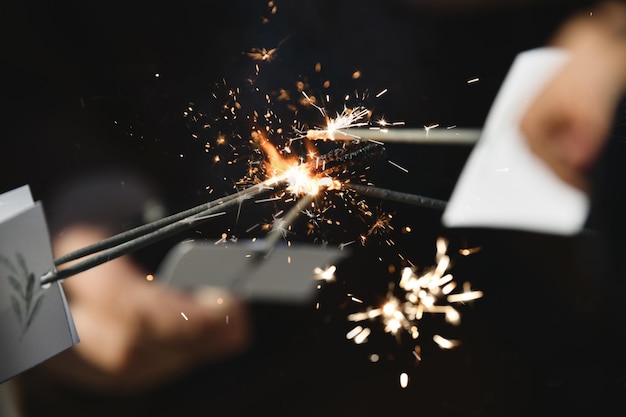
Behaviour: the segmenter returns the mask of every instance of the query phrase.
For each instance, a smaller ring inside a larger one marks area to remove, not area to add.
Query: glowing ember
[[[273,60],[277,51],[277,48],[267,50],[266,48],[252,48],[252,50],[246,54],[252,59],[258,61],[269,61]]]
[[[285,181],[288,183],[286,190],[297,196],[306,195],[317,195],[321,190],[332,189],[338,189],[341,187],[340,182],[328,176],[316,172],[312,169],[313,165],[302,161],[295,157],[289,158],[285,158],[281,156],[276,148],[269,140],[265,139],[263,132],[257,131],[254,137],[264,152],[268,159],[266,166],[266,170],[270,178],[276,181]]]
[[[401,388],[405,388],[408,386],[409,380],[408,374],[403,372],[403,373],[400,374],[400,384]]]
[[[307,131],[306,138],[313,140],[340,140],[349,140],[358,139],[358,137],[342,131],[350,128],[366,126],[370,123],[365,119],[370,115],[370,111],[366,108],[362,107],[357,107],[353,109],[345,108],[335,119],[328,117],[325,110],[318,106],[316,106],[324,116],[326,120],[326,125],[325,129],[312,129]]]
[[[315,279],[329,282],[330,281],[334,281],[335,279],[336,266],[332,265],[324,269],[318,267],[314,269]]]
[[[390,285],[386,299],[380,308],[369,308],[365,311],[351,314],[347,317],[350,321],[359,322],[376,319],[382,324],[385,332],[395,335],[404,330],[413,339],[417,339],[420,333],[418,323],[425,313],[436,314],[444,314],[446,321],[454,325],[459,325],[461,316],[459,312],[454,308],[453,304],[476,300],[484,294],[480,291],[471,291],[466,284],[460,293],[450,294],[456,287],[453,281],[452,274],[448,273],[451,263],[447,251],[447,241],[441,237],[437,241],[436,265],[419,276],[413,268],[404,268],[402,272],[399,287],[404,290],[404,296],[400,298],[393,294],[394,286]],[[432,339],[443,349],[449,349],[459,345],[458,341],[448,340],[436,334]],[[365,332],[365,327],[358,325],[356,335]]]

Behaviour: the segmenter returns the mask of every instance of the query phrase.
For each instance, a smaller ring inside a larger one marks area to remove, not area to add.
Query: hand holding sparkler
[[[151,282],[153,278],[127,257],[121,257],[86,271],[63,283],[81,341],[77,346],[46,362],[44,369],[53,371],[46,374],[46,378],[60,378],[65,384],[76,385],[86,389],[120,393],[135,392],[155,387],[201,364],[220,360],[237,354],[246,348],[249,339],[248,322],[245,305],[226,290],[209,287],[200,288],[189,294]],[[106,236],[104,231],[94,226],[72,226],[54,241],[56,251],[64,253],[97,242]]]

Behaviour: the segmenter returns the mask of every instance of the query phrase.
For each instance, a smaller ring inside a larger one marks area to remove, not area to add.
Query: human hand
[[[151,388],[178,376],[198,365],[223,359],[241,352],[250,341],[244,304],[227,292],[216,288],[206,287],[192,293],[183,293],[146,280],[146,273],[127,257],[122,257],[86,271],[63,282],[80,340],[79,344],[46,363],[47,368],[66,382],[94,390],[118,392],[138,391]],[[53,243],[58,254],[64,254],[93,243],[107,237],[102,230],[92,226],[74,226],[65,230]]]
[[[587,171],[592,167],[603,147],[612,125],[616,106],[626,87],[626,6],[620,3],[609,2],[602,5],[592,16],[578,15],[569,20],[557,33],[552,45],[568,50],[572,58],[531,104],[522,119],[520,127],[531,150],[548,164],[551,169],[565,181],[583,190],[588,190]]]

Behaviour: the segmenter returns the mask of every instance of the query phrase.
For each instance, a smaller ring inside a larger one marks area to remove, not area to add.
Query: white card
[[[44,289],[40,284],[40,276],[54,268],[54,264],[49,235],[41,203],[33,203],[29,188],[25,186],[0,195],[0,383],[1,383],[78,343],[77,333],[60,283],[56,282]]]
[[[25,185],[6,192],[0,195],[0,223],[24,211],[24,210],[33,206],[33,201],[29,186]]]
[[[189,241],[181,242],[168,253],[155,277],[168,285],[187,289],[205,285],[218,286],[233,291],[244,298],[265,301],[297,304],[311,300],[315,292],[315,268],[325,269],[349,254],[345,250],[306,244],[295,244],[290,247],[276,247],[267,255],[263,254],[263,240],[254,242],[244,241],[220,245],[204,241]]]
[[[564,235],[574,234],[581,230],[587,218],[589,207],[588,197],[584,192],[564,182],[541,160],[528,147],[519,126],[522,115],[532,101],[568,60],[568,55],[565,51],[554,48],[540,48],[521,53],[516,58],[491,108],[479,141],[468,158],[442,217],[443,224],[448,227],[492,227]]]

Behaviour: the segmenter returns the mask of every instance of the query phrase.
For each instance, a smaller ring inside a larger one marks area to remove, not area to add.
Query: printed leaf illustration
[[[0,266],[3,266],[14,274],[7,275],[7,279],[14,293],[10,295],[11,306],[17,320],[22,326],[22,337],[33,322],[42,305],[44,298],[41,292],[41,287],[37,285],[37,278],[35,274],[29,271],[26,261],[22,254],[18,252],[16,258],[19,269],[7,258],[0,255]]]
[[[0,256],[0,264],[2,265],[11,272],[13,273],[17,273],[17,271],[13,265],[9,260],[9,259],[1,255]]]
[[[19,322],[22,323],[23,321],[22,317],[22,313],[19,301],[18,300],[14,295],[10,295],[11,304],[12,308]]]
[[[35,277],[33,273],[29,273],[31,274],[27,274],[27,280],[25,298],[24,296],[25,302],[25,307],[27,315],[30,309],[31,303],[33,296],[33,292],[35,285]]]
[[[41,306],[43,302],[44,298],[40,295],[36,300],[34,304],[33,308],[28,317],[27,321],[24,328],[28,328],[32,322]]]
[[[28,274],[28,270],[25,259],[22,254],[18,252],[17,254],[16,252],[16,257],[18,261],[18,263],[24,275],[27,276]]]
[[[14,276],[10,275],[9,274],[8,279],[10,284],[18,293],[23,294],[24,292],[20,283]]]

